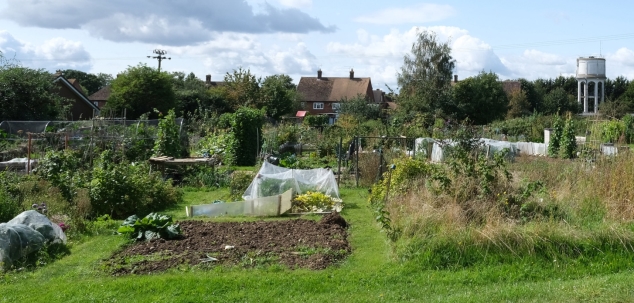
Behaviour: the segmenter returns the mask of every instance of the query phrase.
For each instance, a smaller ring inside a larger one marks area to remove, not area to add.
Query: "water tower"
[[[576,78],[578,81],[578,101],[579,103],[583,102],[583,112],[588,113],[590,99],[593,99],[593,112],[597,114],[599,102],[605,102],[605,83],[606,79],[605,66],[605,58],[597,58],[593,56],[590,56],[586,58],[582,57],[577,59],[577,65]]]

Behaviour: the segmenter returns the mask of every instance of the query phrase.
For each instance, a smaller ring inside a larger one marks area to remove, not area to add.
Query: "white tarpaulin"
[[[521,155],[546,156],[547,150],[544,143],[524,142],[516,142],[500,141],[483,138],[479,140],[482,142],[484,147],[489,149],[490,154],[507,149],[514,154]],[[443,162],[445,157],[444,153],[444,149],[455,145],[455,142],[451,140],[441,140],[429,138],[419,138],[415,140],[415,146],[417,153],[422,150],[426,150],[426,144],[433,144],[431,150],[431,154],[428,158],[433,162]]]
[[[321,192],[335,198],[339,198],[338,186],[333,173],[330,169],[321,168],[308,170],[290,169],[276,166],[265,161],[250,185],[242,196],[244,200],[249,200],[282,194],[292,188],[296,194],[301,194],[307,191],[312,191]]]

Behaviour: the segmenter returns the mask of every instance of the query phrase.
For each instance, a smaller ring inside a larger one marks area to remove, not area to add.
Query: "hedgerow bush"
[[[245,107],[241,107],[233,114],[233,118],[231,124],[236,143],[235,151],[236,159],[236,164],[240,166],[252,166],[256,164],[256,159],[262,140],[262,127],[264,123],[265,111]]]
[[[182,192],[177,188],[173,187],[169,180],[165,181],[159,172],[150,172],[149,166],[144,163],[129,163],[123,162],[115,163],[108,160],[111,156],[109,151],[104,151],[92,172],[92,180],[90,184],[90,196],[93,215],[97,216],[107,214],[118,219],[122,219],[134,214],[143,215],[177,204],[182,200]]]
[[[38,177],[49,182],[58,188],[63,196],[67,201],[71,202],[76,194],[78,189],[87,186],[90,176],[85,173],[88,167],[86,162],[82,160],[81,155],[75,151],[69,149],[61,151],[49,151],[38,164],[36,172]]]
[[[19,189],[18,185],[22,178],[15,174],[9,172],[3,171],[0,174],[0,222],[7,222],[20,213],[23,209],[22,205],[23,197]]]

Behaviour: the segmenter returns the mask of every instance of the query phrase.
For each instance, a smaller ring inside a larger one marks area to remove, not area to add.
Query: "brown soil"
[[[243,222],[218,222],[184,221],[179,223],[184,236],[177,240],[157,240],[135,243],[114,254],[106,263],[107,267],[115,275],[134,273],[143,274],[164,271],[171,268],[183,266],[213,266],[220,265],[255,267],[280,264],[289,268],[323,269],[342,260],[350,253],[351,249],[347,240],[346,221],[336,212],[323,217],[320,222],[302,219],[275,221]]]

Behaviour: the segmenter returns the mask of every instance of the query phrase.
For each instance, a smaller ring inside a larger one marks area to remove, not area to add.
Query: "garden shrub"
[[[601,133],[601,140],[604,142],[613,143],[617,143],[621,137],[621,135],[625,133],[625,127],[624,123],[618,120],[610,120],[601,124],[600,135]]]
[[[92,173],[93,178],[90,185],[90,195],[93,212],[96,216],[108,214],[115,218],[121,219],[134,214],[146,214],[152,211],[162,210],[169,206],[174,205],[182,200],[182,192],[177,188],[173,187],[170,180],[164,180],[159,172],[150,172],[149,166],[144,163],[131,164],[126,162],[114,163],[108,161],[110,151],[104,151]]]
[[[235,165],[236,143],[235,136],[230,132],[225,133],[220,131],[218,134],[209,134],[197,143],[197,156],[211,158],[215,158],[220,163],[224,165]]]
[[[127,134],[123,140],[123,151],[126,159],[131,162],[145,161],[151,157],[154,151],[154,145],[155,143],[153,138],[157,131],[156,127],[148,125],[143,122],[137,125],[132,125],[128,127]]]
[[[81,155],[74,151],[70,150],[65,150],[61,151],[49,151],[39,163],[36,171],[38,177],[50,182],[60,190],[64,198],[70,203],[76,194],[78,188],[86,187],[88,177],[82,172],[87,168],[86,161],[82,161]]]
[[[19,184],[22,180],[22,178],[16,174],[6,171],[0,171],[0,222],[7,222],[20,213],[23,209],[22,202],[24,198],[19,189]]]
[[[564,126],[564,123],[559,115],[557,115],[554,121],[552,131],[550,136],[550,140],[548,148],[548,155],[551,157],[557,157],[559,154],[559,150],[562,139],[563,130]]]
[[[328,116],[326,115],[313,115],[307,114],[304,118],[303,124],[312,127],[321,127],[328,124],[329,120]]]
[[[576,151],[577,147],[575,133],[575,127],[574,120],[569,116],[566,121],[562,133],[560,140],[560,145],[559,156],[564,159],[571,159],[576,157]]]
[[[236,148],[235,146],[236,165],[243,166],[252,166],[256,164],[256,158],[260,147],[259,145],[262,140],[262,127],[264,123],[265,111],[245,107],[241,107],[233,114],[232,129],[235,138]]]
[[[249,186],[253,179],[253,173],[246,171],[236,171],[231,174],[231,179],[229,184],[230,192],[230,199],[235,201],[242,200],[242,196]]]
[[[160,156],[179,157],[183,154],[183,149],[181,145],[180,130],[179,126],[175,122],[176,117],[174,111],[175,110],[169,110],[168,114],[164,118],[160,119],[158,127],[157,136],[154,144],[153,153],[154,156]]]

